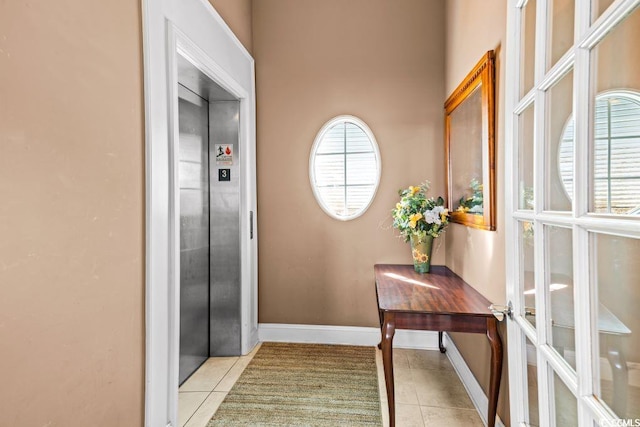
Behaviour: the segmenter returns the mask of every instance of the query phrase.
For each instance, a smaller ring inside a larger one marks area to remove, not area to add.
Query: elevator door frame
[[[178,163],[178,88],[177,55],[182,55],[222,88],[240,100],[239,146],[243,154],[240,165],[241,333],[241,352],[246,355],[257,342],[257,226],[253,223],[253,239],[250,238],[250,217],[256,218],[255,133],[255,97],[254,60],[209,3],[201,0],[142,0],[144,20],[145,101],[146,125],[146,292],[145,425],[151,427],[177,426],[179,354],[179,232],[179,190],[177,178]]]

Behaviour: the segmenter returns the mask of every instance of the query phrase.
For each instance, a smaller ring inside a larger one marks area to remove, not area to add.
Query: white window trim
[[[340,115],[329,120],[320,130],[317,134],[312,147],[309,159],[309,174],[310,182],[315,198],[322,209],[326,214],[335,219],[343,221],[353,220],[363,215],[369,208],[375,198],[380,183],[381,173],[381,157],[377,141],[368,125],[358,118],[351,115]],[[375,186],[369,202],[361,209],[353,215],[342,216],[338,215],[325,204],[316,186],[315,171],[315,160],[317,151],[326,133],[332,128],[341,123],[353,123],[362,129],[369,139],[372,145],[376,160],[376,166],[377,170]]]

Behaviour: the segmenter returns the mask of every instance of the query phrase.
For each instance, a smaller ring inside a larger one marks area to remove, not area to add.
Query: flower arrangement
[[[412,186],[399,192],[401,199],[392,211],[393,221],[393,227],[397,229],[407,242],[411,239],[411,235],[420,240],[424,240],[425,236],[437,237],[443,232],[449,221],[449,213],[448,209],[444,207],[444,200],[441,196],[436,199],[432,197],[426,197],[431,184],[427,181],[417,187]]]

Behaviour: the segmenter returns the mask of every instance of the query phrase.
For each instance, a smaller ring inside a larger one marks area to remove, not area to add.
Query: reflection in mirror
[[[624,215],[640,215],[640,92],[625,90],[612,90],[600,94],[596,97],[595,114],[594,144],[592,158],[591,212]],[[573,149],[574,119],[570,117],[564,130],[558,152],[558,162],[562,184],[569,198],[573,199]]]
[[[495,158],[494,133],[494,51],[489,51],[471,71],[445,103],[445,131],[448,189],[448,206],[451,212],[451,221],[482,229],[495,230]]]

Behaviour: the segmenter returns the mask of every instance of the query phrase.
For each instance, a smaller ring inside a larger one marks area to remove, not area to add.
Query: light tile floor
[[[400,349],[394,349],[394,364],[396,407],[396,427],[428,426],[435,427],[441,426],[452,427],[483,427],[482,422],[452,366],[446,356],[436,351]],[[259,345],[247,356],[235,357],[211,358],[179,388],[179,427],[205,427],[227,394],[257,350]],[[388,426],[388,414],[381,353],[378,349],[376,355],[384,427]]]

